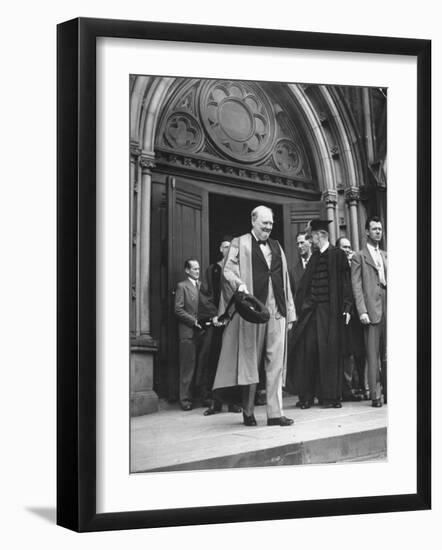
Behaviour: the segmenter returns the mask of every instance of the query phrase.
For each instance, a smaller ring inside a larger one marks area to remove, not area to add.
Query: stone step
[[[255,428],[243,426],[241,414],[225,412],[207,417],[203,415],[204,409],[200,408],[185,412],[175,407],[169,407],[157,413],[131,418],[131,472],[166,471],[304,464],[315,464],[355,460],[367,461],[387,454],[387,415],[388,407],[372,408],[370,402],[344,403],[342,409],[322,409],[316,406],[304,411],[294,408],[296,397],[284,398],[285,415],[294,418],[294,425],[286,427],[267,426],[265,406],[255,407],[255,414],[258,424]]]

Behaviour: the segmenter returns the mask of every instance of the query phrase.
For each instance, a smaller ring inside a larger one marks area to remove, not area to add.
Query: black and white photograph
[[[328,463],[375,462],[388,461],[387,340],[387,191],[388,185],[387,126],[388,88],[329,84],[171,77],[131,74],[129,85],[130,119],[130,174],[126,190],[130,193],[130,351],[130,473],[135,474],[151,472],[314,465]]]

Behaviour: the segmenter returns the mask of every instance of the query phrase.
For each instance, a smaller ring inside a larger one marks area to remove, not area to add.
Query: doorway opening
[[[230,235],[233,237],[237,237],[250,231],[251,227],[251,213],[254,208],[262,204],[272,209],[274,216],[274,224],[270,238],[278,240],[283,246],[283,210],[281,205],[255,200],[240,198],[234,196],[220,195],[212,193],[209,196],[209,260],[211,264],[220,260],[219,245],[223,236]]]

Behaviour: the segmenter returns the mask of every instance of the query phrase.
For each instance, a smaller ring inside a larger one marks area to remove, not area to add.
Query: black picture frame
[[[79,18],[57,25],[57,93],[57,162],[58,197],[57,202],[57,281],[57,319],[58,323],[57,346],[57,524],[79,532],[293,518],[419,510],[430,509],[431,503],[431,343],[431,40],[348,35],[150,22]],[[417,267],[417,452],[416,493],[368,497],[235,505],[180,509],[146,510],[97,514],[96,509],[96,272],[96,45],[97,37],[108,37],[319,50],[341,52],[389,54],[415,57],[417,61]]]

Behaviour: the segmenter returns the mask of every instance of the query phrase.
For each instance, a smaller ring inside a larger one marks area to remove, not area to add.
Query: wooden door
[[[168,211],[168,294],[169,298],[167,346],[168,354],[168,397],[172,402],[178,398],[179,377],[177,321],[174,312],[175,290],[178,282],[185,278],[184,265],[185,260],[189,258],[198,259],[202,270],[208,266],[209,246],[208,199],[208,191],[180,178],[169,177],[167,181]]]

